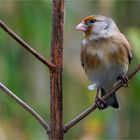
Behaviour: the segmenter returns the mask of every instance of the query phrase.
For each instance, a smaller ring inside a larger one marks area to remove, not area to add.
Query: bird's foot
[[[122,75],[124,76],[119,77],[119,81],[120,79],[121,81],[122,86],[127,87],[128,87],[128,81],[129,81],[127,76],[126,75]]]
[[[103,99],[97,96],[95,100],[95,104],[98,109],[101,110],[105,109],[107,106],[107,105]]]

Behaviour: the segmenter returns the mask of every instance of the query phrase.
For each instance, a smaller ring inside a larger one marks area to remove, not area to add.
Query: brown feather
[[[88,41],[90,42],[86,45],[83,45],[81,49],[81,61],[82,61],[84,65],[84,69],[91,69],[96,70],[99,66],[103,65],[114,64],[124,64],[128,65],[129,61],[128,56],[128,51],[130,51],[130,46],[124,37],[119,34],[121,37],[121,39],[118,39],[118,35],[111,37],[107,39],[102,39],[99,41]]]
[[[89,22],[91,20],[96,20],[95,16],[94,18],[93,15],[89,15],[91,16],[88,16],[82,20],[86,23]]]

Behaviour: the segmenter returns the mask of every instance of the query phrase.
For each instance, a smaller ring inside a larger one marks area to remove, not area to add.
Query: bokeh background
[[[93,14],[101,14],[113,18],[116,22],[122,32],[126,35],[132,46],[133,58],[130,68],[130,71],[140,60],[140,0],[66,0],[65,5],[65,24],[64,47],[64,70],[63,87],[64,103],[63,101],[64,109],[64,124],[70,120],[92,104],[94,102],[95,92],[87,90],[87,87],[90,83],[86,77],[83,69],[80,64],[80,43],[83,37],[81,32],[74,30],[75,27],[85,16]],[[0,30],[0,81],[36,110],[46,121],[49,121],[49,72],[47,68],[18,44],[2,30]],[[91,140],[95,139],[100,140],[113,140],[140,139],[140,84],[140,72],[131,80],[128,88],[122,88],[119,92],[118,96],[121,105],[121,109],[117,111],[110,108],[103,111],[96,110],[69,131],[65,136],[64,140]],[[0,0],[0,19],[2,20],[27,42],[44,56],[49,58],[50,54],[51,28],[51,17],[52,3],[48,0]],[[2,91],[0,91],[0,140],[44,140],[48,139],[44,130],[32,116],[8,97],[4,95]]]

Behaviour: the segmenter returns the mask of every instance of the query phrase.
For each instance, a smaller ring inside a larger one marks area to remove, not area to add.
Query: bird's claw
[[[107,105],[103,99],[99,97],[96,97],[95,104],[98,109],[101,110],[105,109],[107,106]]]
[[[127,76],[126,75],[122,75],[124,76],[119,77],[119,81],[120,79],[121,81],[122,86],[127,87],[128,87],[128,81],[129,81]]]

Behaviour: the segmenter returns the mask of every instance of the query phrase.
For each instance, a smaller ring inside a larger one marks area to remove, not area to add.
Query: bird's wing
[[[81,55],[80,53],[81,64],[86,73],[87,73],[86,62],[86,56],[85,49],[86,51],[85,46],[81,46]]]
[[[85,68],[85,66],[84,62],[85,64],[84,59],[84,47],[82,45],[81,50],[81,59],[80,57],[81,61],[81,64],[83,68],[84,70]]]
[[[132,53],[129,49],[128,51],[128,55],[129,65],[131,63],[132,57]]]
[[[121,44],[125,49],[127,53],[129,63],[129,65],[132,59],[132,56],[131,47],[128,41],[125,36],[121,33],[117,33],[116,37],[115,35],[115,40],[119,43],[117,44]]]
[[[81,64],[84,69],[84,62],[82,61],[82,57],[81,60]]]
[[[123,44],[127,52],[129,63],[130,65],[132,58],[132,56],[131,47],[128,41],[124,35],[122,36],[123,40]]]

